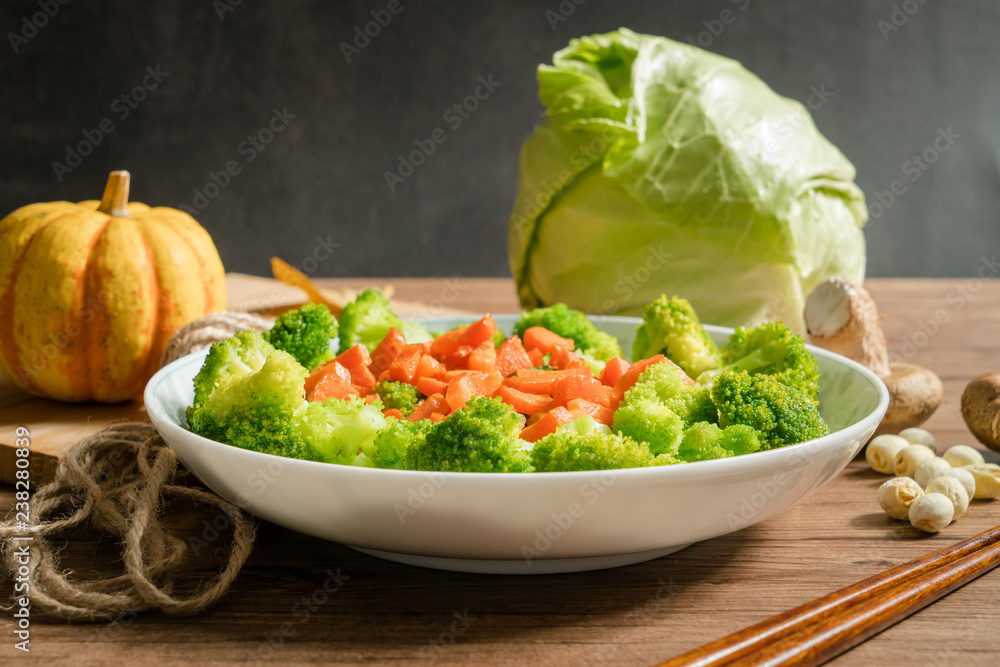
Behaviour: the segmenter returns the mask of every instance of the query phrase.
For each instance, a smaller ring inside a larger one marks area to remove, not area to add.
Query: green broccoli
[[[425,397],[414,386],[401,381],[384,380],[379,382],[374,386],[374,390],[380,398],[385,408],[394,408],[399,410],[407,417],[411,414],[419,401]]]
[[[314,460],[318,455],[297,427],[299,416],[305,406],[303,383],[308,372],[289,353],[273,349],[257,372],[247,372],[237,366],[236,372],[220,376],[211,392],[187,411],[189,426],[193,432],[216,441],[259,452],[292,458]],[[223,341],[217,344],[221,353],[232,346]],[[218,367],[209,366],[207,374]]]
[[[708,388],[698,384],[691,384],[678,367],[667,362],[652,365],[643,372],[635,384],[625,393],[623,404],[638,401],[649,401],[660,404],[668,408],[683,420],[685,427],[700,421],[717,422],[717,409],[712,402]]]
[[[716,377],[711,390],[711,397],[719,412],[719,425],[723,427],[738,424],[747,426],[759,432],[761,441],[760,449],[768,449],[788,445],[820,437],[829,433],[829,429],[811,400],[805,393],[781,383],[772,376],[761,374],[751,375],[745,371],[728,371]]]
[[[401,321],[393,312],[388,301],[379,290],[369,289],[358,295],[354,301],[346,305],[340,316],[339,323],[340,353],[359,343],[364,343],[370,352],[374,350],[392,327],[400,331],[408,343],[417,343],[431,341],[432,337],[425,327],[418,323]]]
[[[818,406],[819,375],[818,364],[806,348],[804,340],[792,332],[782,322],[767,322],[750,329],[740,327],[730,336],[729,341],[722,349],[723,365],[697,376],[698,382],[709,385],[721,374],[730,371],[746,371],[752,374],[767,374],[786,386],[802,391]]]
[[[404,462],[406,469],[421,470],[469,472],[531,472],[530,456],[519,437],[521,426],[520,416],[497,398],[472,397],[467,404],[433,426],[422,440],[414,441],[406,451]]]
[[[333,355],[330,346],[330,339],[337,336],[338,322],[326,305],[307,303],[298,309],[288,311],[279,316],[272,328],[263,337],[276,348],[289,353],[305,368],[311,369],[331,359]]]
[[[633,400],[621,404],[613,415],[612,430],[621,435],[627,436],[637,441],[647,443],[651,453],[655,455],[665,454],[673,456],[677,453],[685,427],[684,420],[664,404],[651,400]]]
[[[531,461],[536,472],[556,472],[644,467],[661,464],[651,452],[648,446],[629,437],[613,433],[607,434],[596,431],[586,434],[573,430],[555,432],[536,442],[531,452]]]
[[[376,467],[390,469],[405,469],[405,459],[408,448],[415,443],[421,443],[435,423],[427,419],[411,422],[405,419],[390,418],[387,421],[387,426],[379,432],[374,441],[375,454],[372,460]]]
[[[615,337],[598,329],[586,316],[582,311],[572,309],[560,302],[552,306],[537,308],[529,312],[525,312],[515,326],[514,333],[523,338],[525,330],[534,326],[541,326],[560,336],[574,341],[577,354],[584,353],[595,361],[605,362],[616,356],[624,356]]]
[[[379,402],[367,403],[361,399],[353,397],[346,399],[332,398],[322,402],[309,402],[295,429],[302,439],[311,446],[322,461],[349,465],[375,465],[371,461],[376,451],[374,444],[377,435],[387,424]]]
[[[231,337],[215,343],[211,346],[204,362],[194,380],[195,395],[192,407],[188,409],[188,418],[190,422],[192,411],[198,411],[221,380],[230,376],[249,375],[258,372],[274,348],[260,333],[252,330],[245,330],[237,333]]]
[[[722,429],[715,424],[707,422],[696,422],[685,431],[676,457],[685,461],[698,461],[736,456],[759,450],[762,446],[758,432],[747,425],[735,424]]]
[[[706,371],[722,366],[723,361],[719,349],[703,328],[698,317],[690,303],[685,299],[675,296],[669,299],[664,294],[648,305],[643,316],[643,323],[638,327],[632,350],[632,362],[659,354],[663,354],[679,366],[694,379]]]

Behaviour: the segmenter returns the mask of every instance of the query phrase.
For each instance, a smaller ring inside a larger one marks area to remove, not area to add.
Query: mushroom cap
[[[1000,373],[988,373],[980,376],[971,381],[964,390],[961,401],[961,409],[963,417],[972,434],[983,444],[996,451],[1000,451]]]
[[[904,362],[890,362],[890,375],[882,377],[888,388],[890,395],[890,402],[885,416],[874,434],[897,433],[905,428],[921,425],[931,416],[943,400],[943,386],[939,377],[933,371],[921,366]]]

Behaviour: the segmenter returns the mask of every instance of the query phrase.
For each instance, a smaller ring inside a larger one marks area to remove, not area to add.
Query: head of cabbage
[[[625,30],[575,39],[538,70],[539,93],[548,115],[521,148],[518,196],[509,223],[509,260],[524,308],[561,302],[590,313],[635,314],[662,293],[680,295],[692,302],[703,322],[735,326],[779,319],[801,334],[804,300],[819,283],[836,274],[861,283],[865,268],[865,243],[861,228],[868,219],[863,194],[854,183],[854,166],[820,134],[803,105],[778,95],[737,62],[682,43]]]

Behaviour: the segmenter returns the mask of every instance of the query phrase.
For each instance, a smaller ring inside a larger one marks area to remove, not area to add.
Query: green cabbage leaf
[[[802,308],[811,289],[835,274],[861,283],[865,268],[864,224],[868,218],[863,195],[854,182],[855,169],[842,153],[820,134],[806,109],[799,103],[780,96],[737,62],[680,42],[624,30],[576,39],[538,70],[539,93],[548,115],[521,148],[519,191],[509,225],[509,257],[522,305],[527,308],[561,302],[590,313],[640,314],[644,305],[663,293],[680,295],[692,302],[704,322],[737,327],[779,318],[797,332],[803,333]]]

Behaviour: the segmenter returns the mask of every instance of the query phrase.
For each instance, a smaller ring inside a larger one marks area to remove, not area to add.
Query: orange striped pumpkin
[[[174,209],[128,202],[129,172],[112,172],[102,201],[37,203],[23,207],[0,220],[0,373],[30,393],[60,400],[116,402],[139,396],[147,380],[157,368],[164,346],[176,329],[191,321],[225,307],[224,269],[210,235],[188,214]]]

